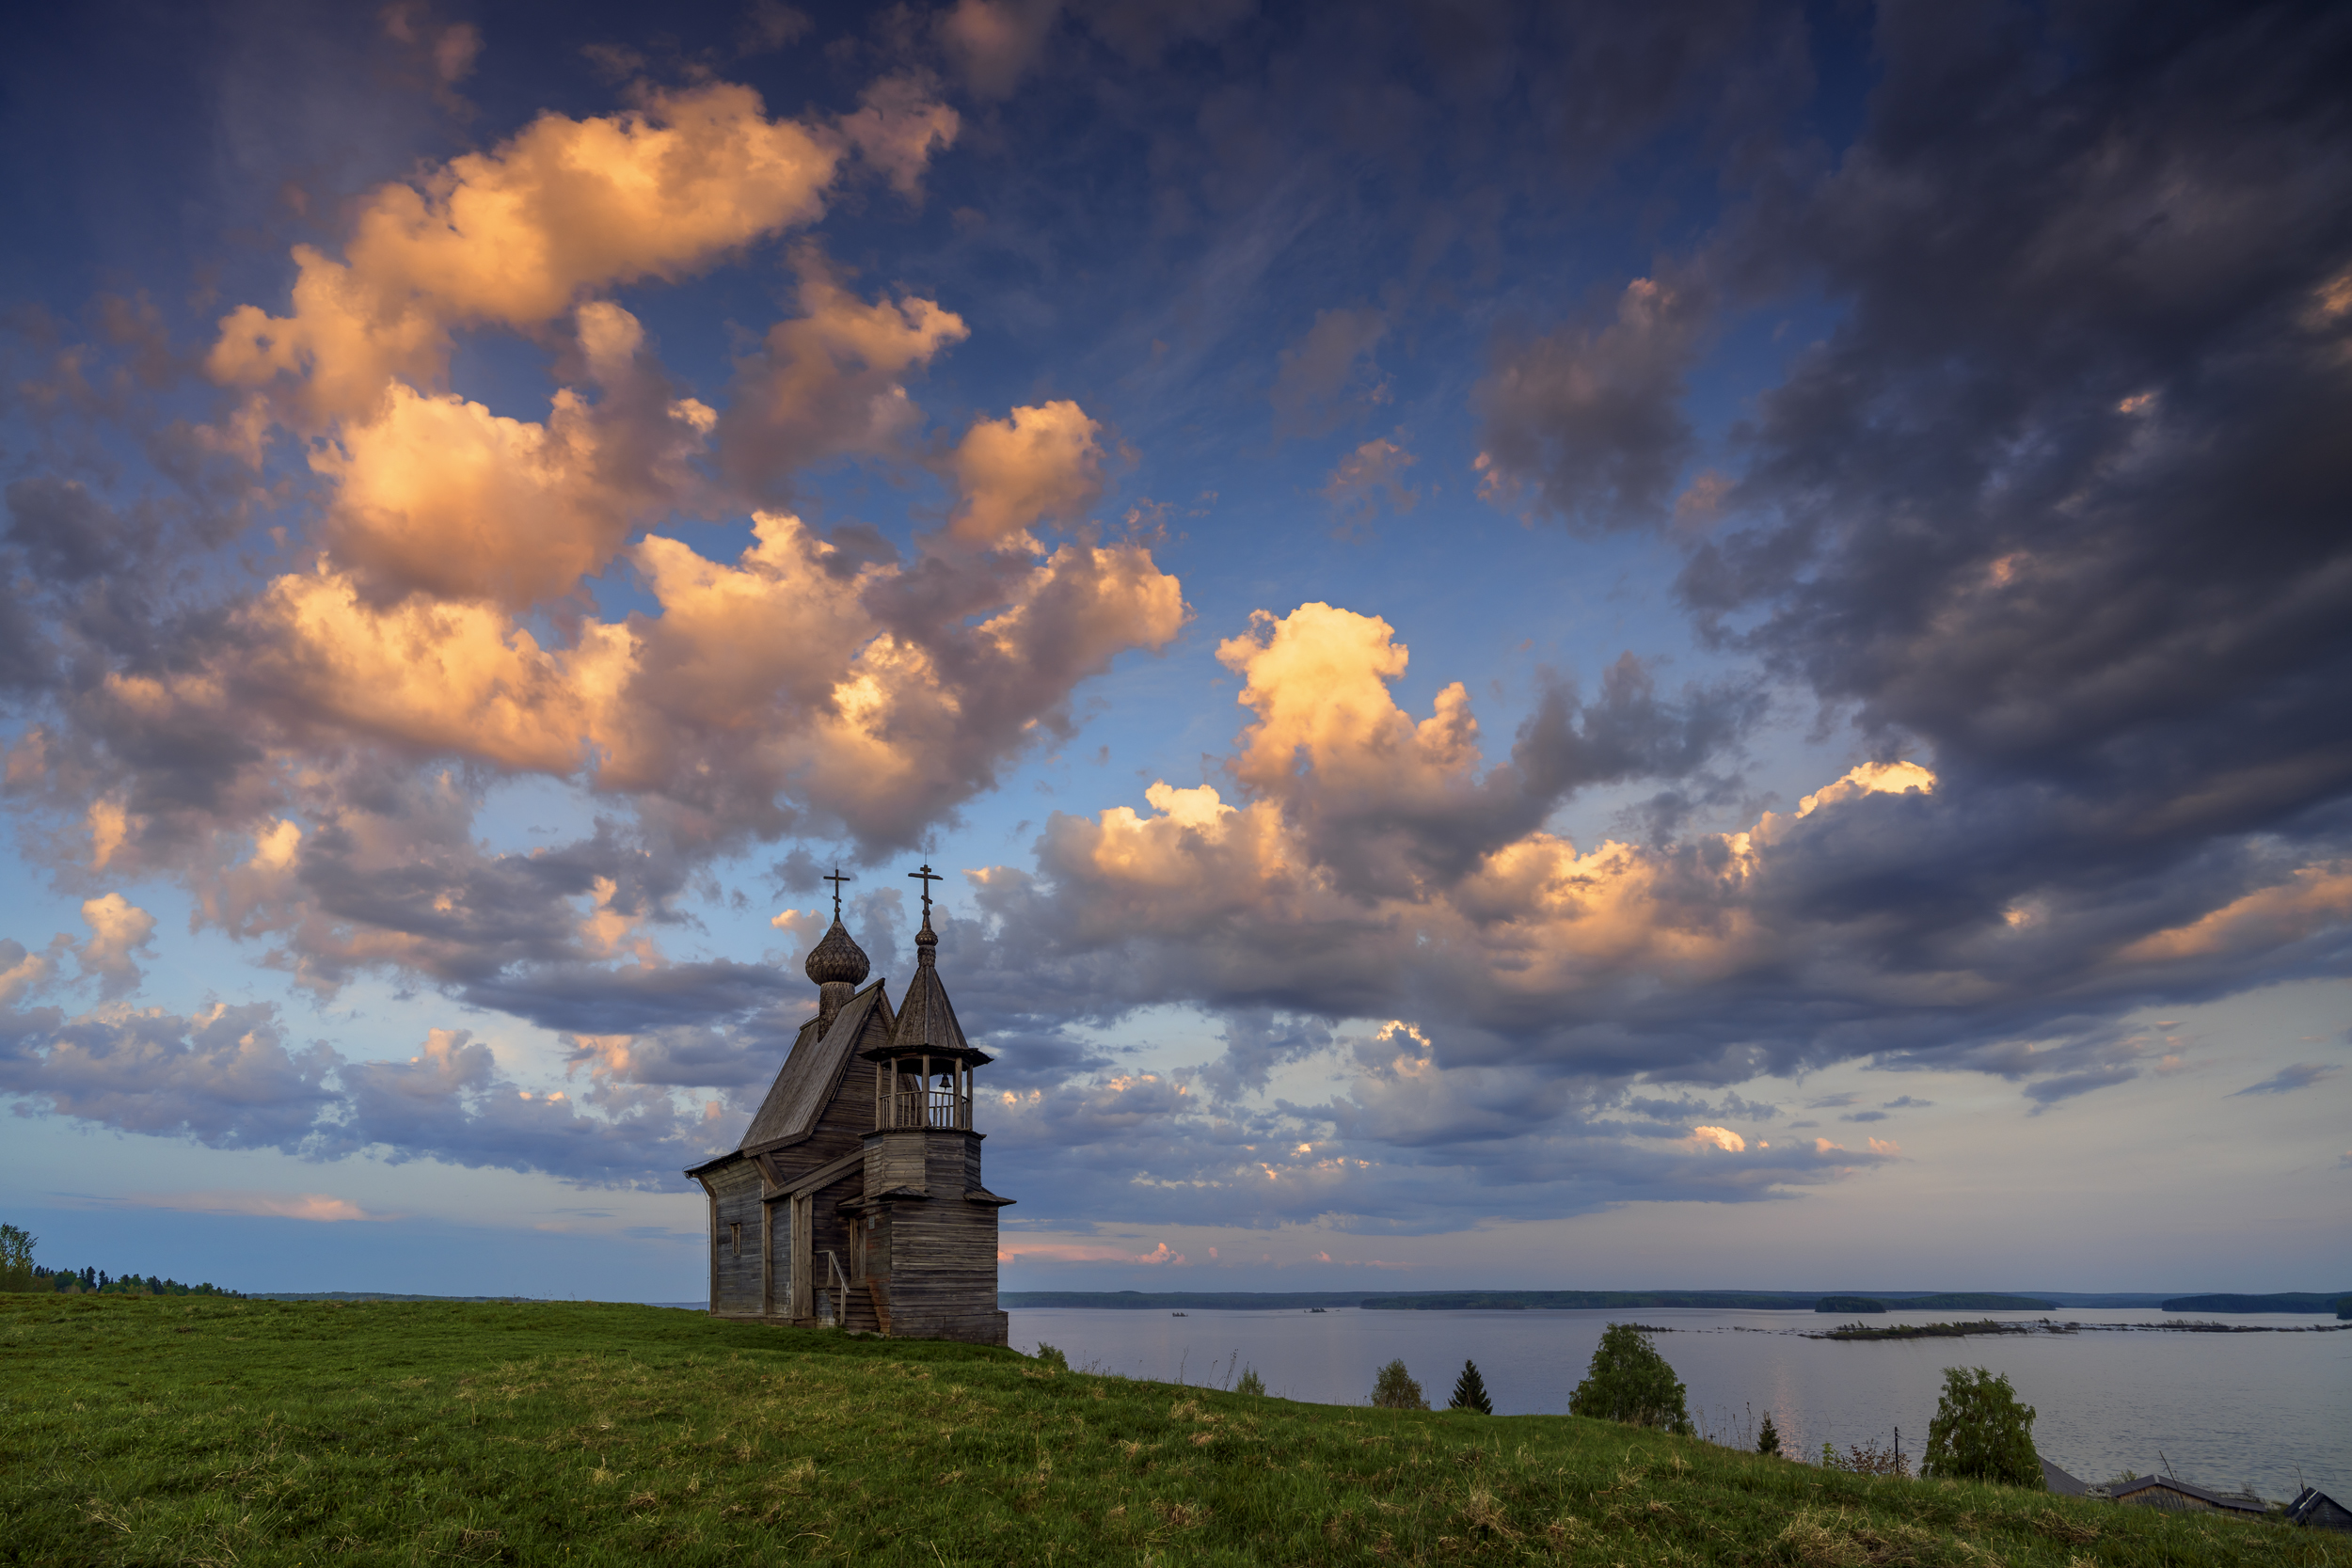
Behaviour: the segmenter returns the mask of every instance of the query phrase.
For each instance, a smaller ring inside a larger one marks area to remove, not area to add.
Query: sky
[[[914,0],[894,6],[57,7],[15,20],[0,65],[0,1211],[41,1238],[40,1260],[241,1287],[693,1300],[704,1288],[704,1198],[681,1170],[735,1145],[817,994],[800,969],[844,883],[843,919],[896,997],[912,967],[918,865],[939,868],[940,973],[974,1041],[1006,1289],[2340,1289],[2352,1245],[2352,11],[2327,4],[1260,5],[1251,0]]]

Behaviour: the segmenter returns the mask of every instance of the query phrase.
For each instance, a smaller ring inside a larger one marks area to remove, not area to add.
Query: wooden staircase
[[[880,1283],[869,1277],[854,1285],[844,1273],[835,1255],[829,1251],[822,1254],[826,1263],[826,1282],[840,1326],[849,1331],[890,1335],[890,1323],[886,1294]]]

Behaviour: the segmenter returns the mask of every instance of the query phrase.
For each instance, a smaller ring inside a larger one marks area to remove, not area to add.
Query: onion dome
[[[805,961],[804,970],[809,979],[820,987],[830,984],[844,983],[854,987],[863,983],[870,973],[869,958],[850,937],[836,913],[835,919]]]

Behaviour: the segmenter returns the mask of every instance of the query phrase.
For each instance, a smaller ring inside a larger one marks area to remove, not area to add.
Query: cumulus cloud
[[[818,464],[845,456],[885,457],[901,453],[922,420],[905,388],[941,351],[968,336],[963,321],[933,301],[914,296],[869,303],[843,285],[819,251],[804,245],[793,253],[802,314],[771,326],[759,353],[740,361],[716,432],[719,455],[728,474],[737,483],[759,494],[789,490],[791,476]]]
[[[441,598],[485,599],[517,609],[569,593],[583,576],[603,570],[635,526],[699,499],[690,460],[699,453],[717,416],[698,402],[676,399],[645,348],[643,328],[630,313],[611,303],[590,302],[574,314],[578,356],[599,393],[593,403],[569,388],[558,392],[546,422],[514,420],[455,395],[424,395],[395,382],[370,416],[344,420],[333,440],[313,446],[309,463],[335,486],[321,541],[381,596],[421,591]]]
[[[205,365],[218,382],[269,391],[287,421],[305,431],[373,413],[394,383],[427,390],[444,379],[453,328],[481,324],[532,330],[573,310],[582,291],[691,276],[757,238],[818,218],[841,157],[840,140],[825,128],[767,118],[757,93],[738,84],[712,83],[676,92],[650,92],[637,110],[581,119],[548,112],[491,151],[463,154],[419,182],[383,185],[360,205],[340,261],[311,246],[296,246],[292,315],[278,318],[247,304],[226,316]]]
[[[1321,495],[1344,519],[1367,516],[1384,501],[1396,514],[1410,512],[1420,497],[1404,483],[1405,471],[1419,461],[1413,454],[1388,438],[1376,438],[1359,447],[1339,463],[1325,484]]]
[[[859,107],[839,120],[840,134],[866,163],[882,174],[897,192],[912,200],[919,200],[923,176],[933,155],[954,145],[961,121],[954,109],[937,102],[932,83],[918,75],[898,75],[881,79],[861,91]]]
[[[1600,1193],[1603,1164],[1632,1161],[1617,1180],[1660,1194],[1756,1198],[1901,1156],[1893,1140],[1770,1147],[1715,1118],[1772,1115],[1772,1107],[1623,1098],[1634,1082],[1730,1085],[1842,1059],[1986,1072],[2013,1081],[2037,1114],[2161,1068],[2169,1043],[2104,1023],[2112,1009],[2207,982],[2136,945],[2136,936],[2177,925],[2177,886],[2119,888],[2094,903],[2056,902],[2037,936],[2010,923],[1997,876],[1963,909],[1920,909],[1907,878],[1983,840],[1989,808],[1917,760],[1867,760],[1742,829],[1651,845],[1570,843],[1543,825],[1550,805],[1589,782],[1697,768],[1741,732],[1700,693],[1670,704],[1630,661],[1594,705],[1565,700],[1524,727],[1508,763],[1487,766],[1465,688],[1442,687],[1426,718],[1405,713],[1389,694],[1408,657],[1385,622],[1311,604],[1221,644],[1248,720],[1216,785],[1151,784],[1142,805],[1049,819],[1032,870],[999,865],[974,877],[979,921],[948,923],[961,1006],[978,1028],[1019,1018],[1006,1067],[1054,1039],[1032,1010],[1043,991],[1085,1017],[1183,1001],[1227,1017],[1225,1054],[1191,1075],[1137,1075],[1064,1056],[1004,1110],[1024,1131],[1005,1146],[1025,1169],[1190,1171],[1132,1195],[1172,1215],[1189,1181],[1266,1216],[1346,1212],[1370,1225],[1438,1223],[1400,1191],[1413,1176],[1518,1194]],[[1310,1066],[1344,1085],[1318,1104],[1267,1097],[1280,1075]],[[1927,1102],[1907,1094],[1845,1117],[1865,1124]],[[1739,1180],[1688,1161],[1740,1153]],[[1637,1152],[1698,1127],[1680,1155]],[[1857,1095],[1817,1100],[1844,1112]]]
[[[1685,375],[1696,358],[1713,307],[1708,291],[1696,278],[1635,278],[1622,293],[1612,319],[1601,325],[1572,325],[1545,337],[1499,341],[1493,367],[1476,391],[1484,424],[1484,448],[1477,460],[1481,495],[1497,501],[1526,505],[1583,528],[1615,528],[1653,522],[1662,516],[1677,474],[1693,448],[1694,436],[1681,406]]]
[[[325,1081],[339,1059],[326,1044],[289,1047],[268,1005],[215,1006],[188,1017],[116,1003],[62,1022],[19,1014],[0,1035],[0,1090],[52,1114],[136,1133],[187,1137],[215,1148],[300,1148],[335,1098]]]
[[[369,1155],[394,1163],[425,1158],[466,1166],[541,1171],[581,1185],[670,1188],[679,1167],[713,1151],[734,1126],[719,1100],[700,1101],[620,1074],[597,1075],[577,1099],[563,1089],[525,1090],[501,1071],[490,1049],[463,1030],[431,1029],[417,1054],[405,1062],[350,1060],[324,1042],[292,1047],[267,1005],[215,1006],[188,1017],[111,1004],[70,1021],[19,1013],[0,1019],[0,1089],[29,1108],[119,1131],[188,1139],[216,1148],[269,1148],[317,1161]],[[327,1220],[368,1217],[333,1198],[190,1194],[181,1207]]]
[[[12,939],[0,939],[0,1009],[12,1008],[17,1002],[45,986],[54,975],[54,961],[49,956],[27,950],[23,943]]]
[[[133,956],[151,944],[156,922],[151,913],[128,902],[119,892],[84,901],[80,913],[91,931],[88,939],[73,950],[82,973],[101,979],[103,995],[112,998],[135,990],[143,975]]]
[[[1006,420],[974,421],[947,461],[961,499],[949,522],[949,531],[961,541],[990,546],[1018,538],[1041,521],[1073,522],[1102,498],[1104,486],[1101,426],[1073,402],[1057,400],[1040,405],[1014,408]]]
[[[8,785],[24,812],[72,825],[38,849],[61,873],[179,877],[205,923],[271,944],[268,959],[326,992],[370,967],[412,974],[572,1025],[566,996],[602,995],[628,1028],[724,1014],[743,986],[727,965],[670,965],[659,939],[698,865],[796,831],[898,846],[952,814],[1028,746],[1069,732],[1072,690],[1127,649],[1166,647],[1187,618],[1180,588],[1141,542],[1087,536],[1048,548],[1029,530],[1078,520],[1103,491],[1101,427],[1072,402],[1048,402],[976,421],[945,462],[962,499],[948,528],[907,562],[876,531],[755,510],[749,548],[714,558],[654,524],[717,512],[843,456],[916,467],[936,457],[906,385],[966,329],[933,299],[865,297],[807,244],[791,251],[799,309],[742,361],[723,412],[675,389],[637,316],[604,293],[685,277],[817,217],[852,153],[905,187],[957,127],[914,76],[878,82],[839,122],[771,120],[750,90],[722,83],[644,95],[635,110],[602,118],[545,115],[504,142],[363,196],[340,253],[302,248],[287,313],[242,306],[223,317],[205,369],[238,397],[234,444],[260,464],[272,427],[301,434],[310,536],[294,544],[303,565],[187,614],[56,614],[42,626],[0,620],[0,654],[37,673],[54,639],[79,661],[75,694],[10,745]],[[72,482],[40,477],[10,488],[11,542],[62,591],[103,580],[152,532]],[[591,837],[528,856],[489,854],[470,835],[471,814],[502,776],[561,779],[619,808]],[[549,347],[560,387],[542,419],[515,418],[442,387],[458,334],[495,327]],[[93,939],[83,963],[117,994],[137,981],[128,927]],[[600,616],[584,585],[619,567],[646,591],[630,614]]]

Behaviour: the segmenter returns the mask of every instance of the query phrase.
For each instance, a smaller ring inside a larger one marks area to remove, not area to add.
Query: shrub
[[[1606,1328],[1588,1369],[1588,1375],[1571,1395],[1570,1413],[1690,1435],[1693,1433],[1683,1385],[1636,1324],[1611,1324]]]
[[[1763,1418],[1756,1443],[1757,1453],[1776,1456],[1781,1453],[1780,1436],[1769,1410]]]
[[[1057,1372],[1068,1371],[1069,1368],[1066,1354],[1056,1347],[1041,1342],[1037,1347],[1035,1359]]]
[[[1448,1409],[1471,1411],[1485,1415],[1493,1415],[1491,1403],[1479,1371],[1473,1360],[1466,1360],[1464,1368],[1458,1377],[1449,1402]]]
[[[1244,1369],[1234,1387],[1234,1392],[1245,1395],[1263,1396],[1265,1392],[1264,1382],[1253,1367]]]
[[[1888,1476],[1907,1478],[1910,1474],[1908,1458],[1893,1449],[1881,1449],[1873,1437],[1861,1445],[1851,1445],[1843,1457],[1836,1454],[1832,1445],[1824,1442],[1822,1467],[1863,1476]]]
[[[1933,1478],[1987,1480],[2038,1491],[2045,1486],[2031,1433],[2036,1410],[2018,1403],[2007,1375],[1995,1376],[1987,1370],[1947,1368],[1944,1371],[1945,1387],[1931,1425],[1921,1474]]]
[[[1430,1407],[1420,1384],[1411,1377],[1406,1365],[1400,1357],[1379,1369],[1372,1397],[1374,1407],[1427,1411]]]

